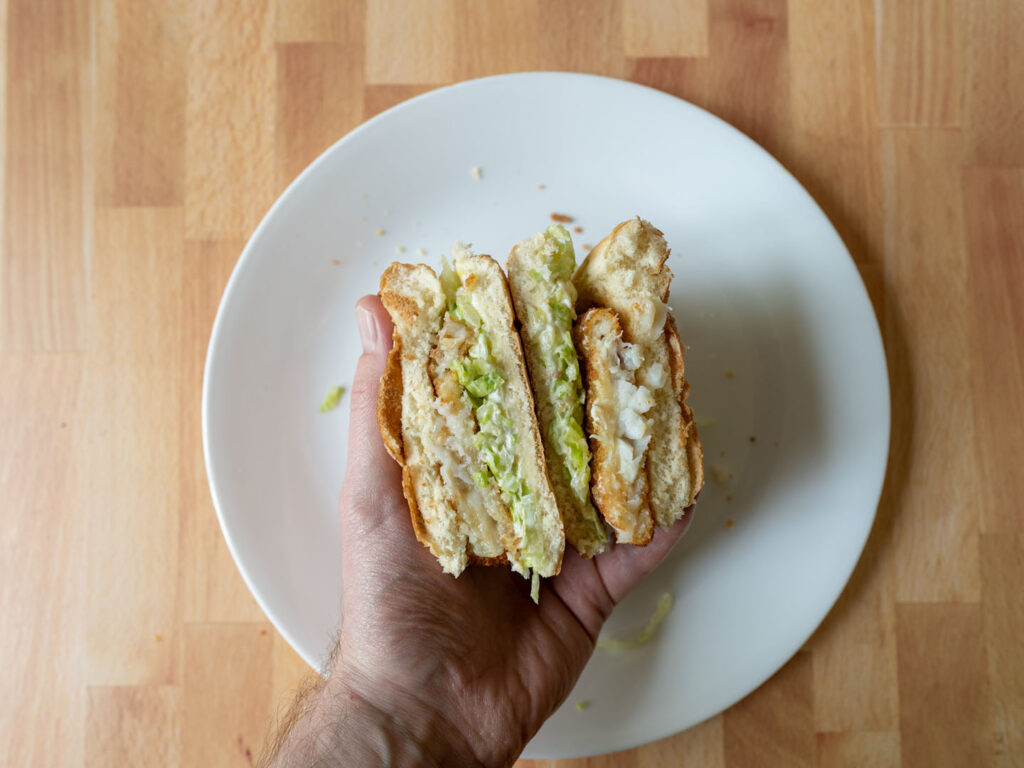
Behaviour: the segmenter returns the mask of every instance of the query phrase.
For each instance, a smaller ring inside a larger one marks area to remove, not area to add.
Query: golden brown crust
[[[468,560],[470,564],[485,566],[496,566],[507,565],[509,561],[505,552],[500,555],[495,557],[481,557],[476,555],[472,552],[468,550]]]
[[[622,482],[618,464],[618,454],[605,434],[604,422],[616,419],[616,404],[608,401],[615,389],[602,379],[610,378],[601,350],[622,335],[622,329],[618,314],[610,308],[597,308],[586,311],[578,321],[575,330],[576,344],[583,363],[583,373],[586,389],[586,429],[592,454],[591,469],[591,491],[594,504],[607,522],[615,529],[617,541],[642,546],[648,544],[653,536],[654,527],[652,514],[648,501],[649,494],[646,474],[641,470],[638,480],[638,490],[642,501],[638,509],[631,509],[628,500],[631,491]]]
[[[412,265],[394,262],[382,274],[379,286],[379,297],[391,316],[396,326],[401,323],[407,326],[414,322],[416,315],[415,303],[407,297],[391,289],[391,285],[399,281],[407,275],[419,268],[426,267],[433,275],[433,270],[425,265]]]
[[[418,507],[414,490],[415,481],[411,467],[403,464],[402,477],[403,492],[408,504],[412,524],[417,540],[430,549],[430,537],[424,521]]]
[[[671,383],[680,406],[682,419],[680,438],[680,444],[685,445],[691,480],[690,505],[694,502],[704,483],[703,460],[703,450],[698,435],[692,409],[686,402],[689,392],[689,385],[685,377],[684,355],[674,318],[670,317],[666,321],[665,336],[669,351]]]
[[[400,465],[404,466],[404,453],[401,429],[402,425],[402,401],[403,389],[401,367],[401,341],[396,331],[393,338],[393,346],[388,355],[384,371],[380,383],[377,402],[377,417],[378,427],[387,451]]]

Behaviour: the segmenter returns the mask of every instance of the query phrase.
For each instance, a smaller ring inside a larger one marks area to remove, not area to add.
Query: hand
[[[561,573],[543,583],[538,606],[529,599],[529,582],[505,567],[470,567],[456,579],[444,572],[429,551],[415,539],[401,485],[401,469],[386,452],[376,426],[376,395],[392,336],[392,324],[378,298],[361,299],[356,312],[364,349],[352,386],[348,465],[340,502],[342,546],[343,612],[338,653],[325,690],[346,702],[345,707],[382,719],[391,749],[415,750],[420,759],[445,764],[510,765],[533,735],[570,692],[592,652],[601,626],[615,605],[666,556],[689,524],[689,512],[668,531],[658,531],[648,547],[618,546],[591,560],[584,560],[567,545]]]

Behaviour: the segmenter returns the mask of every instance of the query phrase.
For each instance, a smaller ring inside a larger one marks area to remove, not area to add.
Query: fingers
[[[342,515],[344,523],[346,507],[354,508],[360,515],[371,514],[402,498],[400,469],[385,449],[377,424],[377,398],[380,381],[392,343],[393,324],[377,296],[365,296],[356,305],[356,318],[363,349],[354,374],[350,403],[350,417],[347,466],[342,496]]]
[[[629,545],[616,545],[610,551],[595,558],[595,563],[604,584],[614,602],[618,602],[665,559],[688,528],[692,518],[692,505],[667,531],[657,527],[652,541],[645,547],[636,547]]]

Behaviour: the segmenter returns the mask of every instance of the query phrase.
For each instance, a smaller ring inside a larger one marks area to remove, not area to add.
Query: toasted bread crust
[[[684,354],[683,349],[674,318],[669,317],[666,322],[665,334],[669,349],[671,383],[680,407],[682,418],[680,441],[685,444],[691,478],[690,501],[687,510],[693,505],[704,483],[703,450],[699,437],[692,409],[688,404],[689,384],[685,377]]]
[[[431,539],[416,500],[414,475],[412,468],[405,464],[404,459],[398,462],[402,465],[402,481],[403,493],[407,501],[413,530],[418,541],[431,549]]]
[[[405,464],[403,443],[401,431],[402,393],[401,354],[401,341],[396,331],[393,335],[393,346],[388,355],[379,388],[377,403],[377,417],[378,427],[387,451],[401,467]]]

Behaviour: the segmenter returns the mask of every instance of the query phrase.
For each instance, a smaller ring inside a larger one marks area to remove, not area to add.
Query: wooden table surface
[[[837,225],[868,286],[884,331],[892,385],[892,449],[883,499],[865,554],[841,600],[804,649],[764,686],[725,713],[687,732],[633,751],[564,766],[1024,766],[1024,21],[1021,0],[527,0],[523,2],[274,0],[4,0],[0,2],[2,186],[0,276],[0,660],[5,671],[0,698],[0,766],[251,765],[271,721],[307,670],[262,614],[242,582],[222,540],[208,493],[200,443],[200,384],[209,330],[223,287],[248,235],[285,185],[324,148],[369,116],[408,97],[451,81],[514,70],[568,69],[629,78],[689,99],[747,131],[798,177]]]

